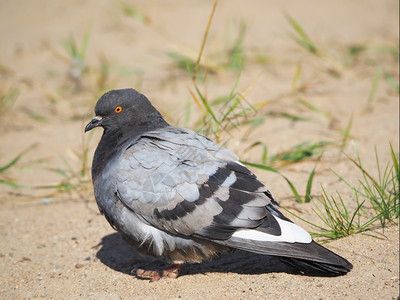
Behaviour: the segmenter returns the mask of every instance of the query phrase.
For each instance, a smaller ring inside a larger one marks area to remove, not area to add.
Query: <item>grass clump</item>
[[[238,71],[242,69],[243,68],[246,57],[243,45],[244,37],[245,39],[246,30],[247,28],[245,23],[241,22],[239,27],[239,31],[237,36],[230,47],[228,47],[226,54],[228,58],[228,62],[226,63],[226,67],[231,70]]]
[[[255,117],[256,111],[267,103],[262,101],[253,105],[247,102],[245,98],[249,90],[248,89],[242,93],[237,92],[236,90],[240,77],[239,73],[230,91],[227,95],[210,100],[205,95],[200,89],[194,80],[196,93],[190,90],[190,93],[194,102],[202,113],[202,116],[197,123],[198,132],[214,139],[220,144],[222,135],[224,132],[229,136],[233,135],[229,131],[236,129],[240,126],[246,124]],[[262,124],[263,119],[261,122],[253,123],[251,127],[254,128]]]
[[[349,205],[345,204],[342,195],[338,192],[334,195],[328,195],[322,186],[322,196],[316,202],[315,212],[324,225],[320,226],[305,220],[289,211],[293,215],[316,228],[319,231],[310,233],[315,237],[319,237],[327,240],[336,239],[359,233],[364,233],[376,229],[385,227],[390,224],[398,224],[399,214],[399,161],[398,157],[394,152],[390,144],[391,154],[391,160],[386,166],[384,170],[381,169],[376,151],[376,161],[378,173],[378,178],[374,178],[366,169],[365,171],[358,154],[356,159],[347,156],[350,161],[358,168],[361,173],[361,179],[359,179],[359,186],[353,186],[341,176],[335,173],[352,190],[352,197],[355,202],[355,208],[349,209]]]
[[[323,141],[314,143],[306,142],[294,146],[292,149],[275,154],[268,159],[268,151],[267,146],[259,142],[253,144],[249,148],[256,146],[262,145],[263,148],[261,160],[261,164],[244,161],[242,161],[243,164],[263,170],[278,174],[283,177],[288,184],[297,203],[308,203],[312,200],[311,194],[314,177],[316,173],[316,165],[311,171],[308,177],[304,195],[301,194],[290,179],[279,171],[278,171],[277,167],[284,165],[291,164],[309,159],[318,155],[317,162],[321,159],[323,153],[327,147],[333,145],[333,142]]]
[[[326,72],[335,77],[340,77],[344,70],[343,66],[335,60],[322,51],[320,47],[310,38],[303,26],[287,13],[284,13],[285,17],[288,22],[294,31],[294,34],[290,34],[290,37],[299,45],[309,53],[318,58],[326,65]]]
[[[296,20],[288,14],[286,12],[285,16],[287,20],[292,27],[295,31],[297,35],[291,35],[292,39],[296,41],[298,44],[311,53],[318,56],[320,55],[319,51],[315,43],[313,42],[304,29]]]
[[[396,93],[397,94],[399,94],[399,83],[398,79],[397,82],[389,72],[385,72],[384,75],[384,77],[387,82],[390,86]]]
[[[393,223],[397,224],[397,220],[399,217],[399,182],[400,178],[399,173],[399,161],[393,149],[392,145],[390,145],[392,160],[386,166],[384,170],[381,169],[376,148],[375,150],[376,164],[378,172],[378,178],[374,178],[363,166],[359,155],[357,155],[357,160],[348,157],[357,167],[362,172],[362,180],[359,180],[360,188],[351,187],[347,181],[347,185],[353,189],[354,193],[368,200],[376,217],[380,221],[381,227],[385,227],[389,223]]]
[[[203,53],[211,25],[218,1],[216,0],[212,9],[198,55],[189,50],[183,51],[172,51],[168,53],[169,58],[172,59],[176,66],[180,69],[187,71],[191,77],[204,81],[207,75],[212,74],[216,74],[220,71],[225,70],[237,72],[241,71],[243,69],[246,58],[245,50],[243,45],[246,33],[247,27],[244,22],[240,22],[238,27],[236,36],[228,42],[227,46],[222,49],[211,54],[206,57],[203,56]]]
[[[350,212],[342,197],[338,191],[336,196],[330,195],[329,197],[323,187],[321,187],[323,193],[319,201],[322,206],[322,209],[317,205],[314,211],[326,227],[320,226],[305,220],[296,215],[295,216],[319,230],[319,232],[311,232],[310,234],[314,237],[318,237],[327,240],[332,240],[367,231],[379,228],[380,227],[372,224],[378,219],[376,216],[368,219],[366,221],[362,221],[362,209],[366,200],[359,202],[358,194],[355,194],[356,198],[356,208]]]
[[[205,78],[209,71],[208,67],[202,64],[202,56],[218,1],[216,0],[212,9],[204,35],[197,59],[190,59],[180,56],[176,56],[179,60],[181,65],[185,66],[192,79],[194,90],[189,89],[192,100],[201,112],[202,116],[196,125],[198,132],[214,139],[219,143],[221,142],[221,136],[223,132],[229,133],[230,129],[235,128],[248,122],[251,117],[254,117],[255,111],[266,104],[265,101],[252,105],[247,102],[245,98],[252,86],[242,93],[237,92],[237,88],[241,75],[240,71],[237,76],[231,89],[226,95],[213,99],[209,99],[203,91],[202,93],[197,80]],[[233,46],[229,51],[229,65],[234,69],[241,65],[242,61],[241,55],[243,54],[242,45],[245,28],[243,25],[239,35]],[[185,117],[186,120],[190,119],[190,110],[187,110]],[[258,122],[255,126],[259,125],[263,122]]]
[[[150,23],[150,18],[142,13],[135,7],[130,3],[127,1],[119,1],[118,5],[123,14],[128,17],[138,21],[142,23],[146,24]]]
[[[243,164],[260,169],[271,172],[276,173],[282,176],[288,184],[291,190],[296,201],[296,202],[301,203],[305,203],[310,202],[312,198],[311,195],[312,185],[316,170],[315,166],[312,171],[310,173],[308,178],[304,196],[301,196],[300,194],[290,179],[281,173],[281,172],[274,168],[263,164],[257,164],[244,161],[241,161]]]
[[[25,186],[16,182],[8,173],[8,172],[11,168],[15,167],[22,157],[24,156],[35,147],[36,147],[36,144],[33,144],[14,157],[11,161],[2,166],[0,166],[0,184],[6,185],[15,188],[22,188]]]
[[[72,35],[67,39],[65,43],[65,47],[70,59],[71,63],[71,67],[69,73],[70,76],[74,81],[78,90],[81,90],[82,86],[82,78],[83,74],[87,72],[88,70],[86,59],[87,50],[89,45],[90,37],[90,31],[88,30],[85,34],[83,38],[80,47],[78,44],[74,36]]]
[[[73,192],[71,191],[81,192],[90,189],[91,185],[91,181],[88,163],[88,158],[89,146],[85,143],[85,139],[82,135],[82,148],[78,151],[73,150],[72,153],[74,156],[78,158],[80,164],[79,168],[73,167],[71,163],[65,157],[61,157],[64,164],[64,167],[50,168],[48,170],[55,174],[59,175],[62,179],[59,183],[41,186],[37,187],[40,189],[46,189],[55,190],[56,193]]]
[[[19,89],[15,87],[10,87],[9,89],[1,90],[0,93],[0,114],[2,113],[11,107],[15,102],[19,94]]]
[[[273,163],[277,161],[287,162],[290,163],[302,161],[314,156],[321,154],[325,150],[327,146],[333,145],[333,142],[327,141],[322,141],[311,143],[307,141],[296,145],[290,150],[275,154],[270,159],[270,163]]]

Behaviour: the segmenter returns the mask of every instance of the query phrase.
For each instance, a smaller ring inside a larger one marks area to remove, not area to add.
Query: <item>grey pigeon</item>
[[[181,264],[201,262],[233,248],[256,253],[276,256],[301,269],[312,269],[332,275],[340,275],[349,272],[352,266],[347,260],[314,242],[308,233],[284,216],[279,210],[279,205],[264,184],[240,162],[235,154],[191,130],[172,126],[168,124],[145,96],[132,89],[109,91],[99,99],[95,107],[95,118],[85,127],[85,132],[97,127],[103,127],[104,132],[94,155],[92,170],[95,197],[100,211],[129,244],[141,254],[164,259],[174,265],[164,273],[176,278]],[[139,275],[148,275],[142,269]],[[156,274],[153,279],[158,280],[160,273]]]

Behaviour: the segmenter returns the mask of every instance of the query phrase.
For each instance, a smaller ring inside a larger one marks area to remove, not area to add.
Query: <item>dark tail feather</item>
[[[275,242],[263,242],[231,238],[230,240],[224,241],[224,244],[229,246],[235,248],[256,253],[276,256],[300,270],[304,273],[316,272],[334,276],[345,274],[352,269],[352,264],[342,257],[313,241],[310,243],[297,243]]]
[[[311,275],[332,276],[336,276],[343,275],[347,273],[352,269],[352,266],[349,262],[348,265],[336,265],[324,263],[293,258],[280,257],[280,260],[290,265],[298,270],[305,275]]]

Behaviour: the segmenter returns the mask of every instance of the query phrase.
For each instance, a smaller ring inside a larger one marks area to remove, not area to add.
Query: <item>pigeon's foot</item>
[[[163,270],[151,270],[137,269],[135,274],[139,277],[145,278],[149,278],[152,282],[160,280],[162,278],[168,277],[171,278],[177,278],[179,274],[179,272],[182,266],[182,264],[174,264],[169,267]]]

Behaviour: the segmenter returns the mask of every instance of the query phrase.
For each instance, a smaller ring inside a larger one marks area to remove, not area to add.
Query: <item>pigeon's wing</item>
[[[306,231],[293,223],[279,212],[279,206],[264,185],[243,165],[239,162],[234,154],[192,131],[173,127],[148,133],[128,148],[120,158],[117,179],[117,195],[128,208],[147,223],[167,233],[179,236],[198,237],[223,245],[258,253],[282,256],[314,261],[320,267],[330,270],[332,265],[339,265],[337,273],[346,272],[352,267],[347,261],[314,242]]]
[[[180,235],[198,235],[209,239],[226,240],[239,228],[255,228],[265,223],[264,230],[276,235],[280,235],[280,225],[268,208],[278,216],[284,218],[277,210],[278,206],[268,191],[247,168],[238,162],[236,156],[224,148],[219,146],[202,136],[188,130],[172,127],[171,128],[147,133],[127,149],[120,159],[118,167],[117,180],[117,195],[125,205],[147,222],[157,228],[170,233]]]

